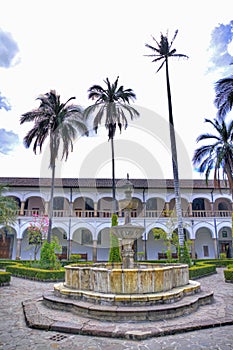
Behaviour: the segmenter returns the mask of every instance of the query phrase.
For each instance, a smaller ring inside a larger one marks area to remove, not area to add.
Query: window
[[[55,197],[53,200],[53,209],[56,210],[63,210],[64,208],[64,198],[60,197]]]
[[[157,202],[156,198],[150,198],[146,203],[146,210],[157,210]]]
[[[203,246],[204,257],[208,257],[209,255],[209,250],[208,246]]]
[[[222,236],[223,238],[227,238],[227,231],[222,231]]]
[[[85,210],[94,210],[94,207],[92,199],[88,198],[85,198]]]
[[[205,198],[197,198],[193,200],[192,206],[192,210],[205,210],[204,199]]]
[[[91,244],[93,243],[92,236],[91,232],[90,232],[87,230],[82,230],[82,244],[84,245]]]

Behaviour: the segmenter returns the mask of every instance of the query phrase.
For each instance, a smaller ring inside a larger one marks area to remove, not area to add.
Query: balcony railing
[[[58,218],[66,217],[89,218],[111,218],[112,214],[111,210],[96,210],[98,211],[90,210],[73,210],[70,215],[70,210],[53,210],[53,217]],[[232,217],[232,211],[228,210],[219,210],[215,211],[205,210],[192,210],[191,212],[185,211],[182,212],[182,216],[185,218],[209,218]],[[156,210],[146,210],[145,212],[141,211],[140,212],[134,211],[131,212],[131,217],[134,218],[160,218],[169,217],[166,211]],[[46,215],[44,210],[24,210],[23,215],[27,217],[37,216],[41,216]],[[124,217],[124,211],[117,212],[118,217]],[[16,212],[21,217],[20,211]]]

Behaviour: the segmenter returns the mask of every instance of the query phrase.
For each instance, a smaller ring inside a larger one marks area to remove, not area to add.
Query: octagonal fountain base
[[[211,302],[213,298],[213,293],[202,291],[199,282],[189,280],[189,273],[188,266],[183,264],[134,264],[133,269],[123,269],[119,263],[114,265],[108,264],[80,265],[75,265],[66,266],[65,283],[59,283],[54,285],[54,292],[43,295],[43,301],[48,307],[72,311],[87,317],[110,321],[137,321],[156,320],[170,318],[180,316],[193,311],[199,306]]]

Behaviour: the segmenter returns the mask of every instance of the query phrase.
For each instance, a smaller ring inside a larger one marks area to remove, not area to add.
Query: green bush
[[[61,266],[59,262],[57,261],[57,257],[55,251],[56,250],[60,250],[60,247],[55,240],[50,243],[47,242],[49,241],[44,241],[44,243],[42,245],[40,255],[40,265],[42,268],[49,269],[59,269]]]
[[[0,286],[3,285],[8,285],[10,283],[11,277],[11,273],[2,271],[0,271]]]
[[[205,264],[204,262],[195,265],[189,268],[189,278],[192,279],[198,278],[214,273],[216,273],[216,266],[212,264]]]
[[[17,264],[17,262],[10,260],[1,260],[0,263],[0,269],[5,269],[5,267],[9,265],[13,265]]]
[[[229,269],[224,270],[224,274],[225,280],[226,282],[230,282],[233,283],[233,268]]]
[[[71,254],[70,257],[69,262],[73,263],[78,262],[79,262],[80,258],[81,260],[81,255],[79,254]]]
[[[110,249],[108,262],[112,262],[110,263],[116,262],[120,262],[122,261],[120,249],[119,242],[118,238],[113,234],[112,234],[110,230]],[[118,218],[116,214],[113,214],[112,217],[112,226],[117,226],[118,224]]]
[[[11,273],[13,275],[18,277],[22,277],[34,280],[45,281],[57,281],[64,280],[65,276],[65,271],[64,269],[56,270],[49,270],[34,268],[25,267],[25,266],[19,264],[19,265],[11,265],[6,266],[6,271]]]
[[[225,282],[229,282],[233,283],[233,264],[229,264],[227,267],[226,271],[225,269],[224,272]]]
[[[186,264],[190,267],[192,264],[192,262],[190,256],[188,245],[186,241],[185,242],[183,247],[179,246],[178,247],[178,259],[180,263],[182,263]]]
[[[205,263],[206,264],[212,264],[216,266],[217,267],[224,267],[228,266],[228,265],[233,263],[233,260],[231,259],[223,259],[225,260],[219,259],[197,259],[195,262],[195,264],[197,264],[201,262]]]

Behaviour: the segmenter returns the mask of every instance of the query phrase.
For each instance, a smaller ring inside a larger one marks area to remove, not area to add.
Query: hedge
[[[224,271],[225,282],[233,283],[233,264],[228,265],[228,268],[225,270]]]
[[[189,278],[192,279],[198,278],[209,275],[210,274],[216,273],[216,265],[212,264],[208,264],[203,262],[204,263],[199,262],[201,263],[198,263],[189,268]]]
[[[41,281],[47,281],[45,282],[52,281],[63,281],[65,278],[65,271],[64,269],[58,270],[46,270],[42,269],[25,267],[19,264],[18,265],[14,264],[16,265],[7,265],[6,267],[6,271],[17,277],[24,277],[28,279],[36,280]]]
[[[224,267],[228,266],[228,265],[233,263],[233,260],[231,259],[208,259],[210,260],[204,259],[197,259],[199,260],[195,260],[195,264],[203,263],[208,264],[213,264],[217,267]]]
[[[0,286],[9,285],[11,278],[11,273],[2,271],[0,271]]]

